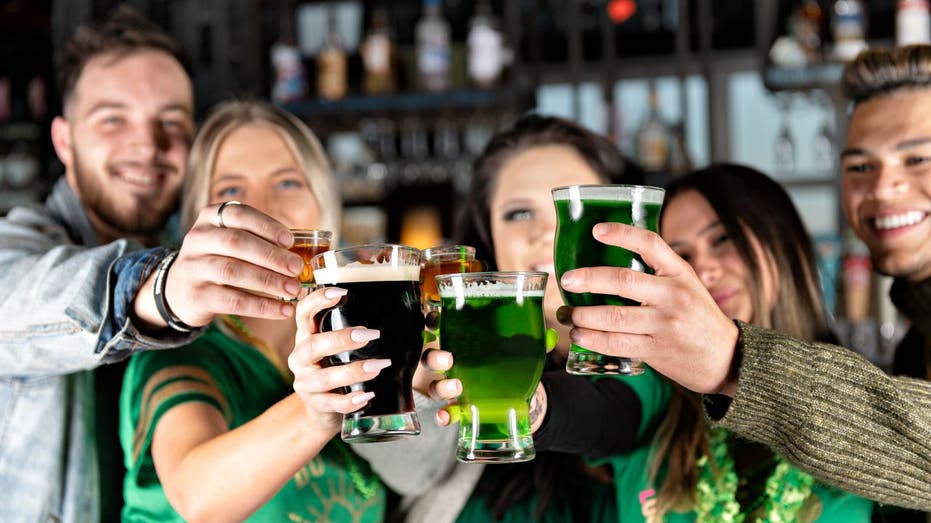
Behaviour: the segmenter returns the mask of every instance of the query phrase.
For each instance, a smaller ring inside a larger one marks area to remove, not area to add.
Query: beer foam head
[[[445,285],[440,287],[440,296],[443,298],[455,298],[461,296],[468,298],[503,298],[526,297],[544,297],[544,289],[537,289],[527,290],[514,283],[508,282],[487,282],[483,281],[469,282],[464,282],[458,279],[453,281],[452,285]]]
[[[340,267],[330,267],[314,270],[314,279],[317,284],[331,284],[362,282],[395,281],[419,281],[419,275],[420,269],[419,265],[396,265],[389,262],[363,264],[358,262],[354,262]]]

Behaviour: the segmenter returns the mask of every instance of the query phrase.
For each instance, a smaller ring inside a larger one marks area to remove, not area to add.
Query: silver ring
[[[242,205],[240,201],[231,200],[225,202],[220,205],[217,211],[217,219],[219,228],[226,228],[223,219],[222,214],[225,208],[229,205]]]

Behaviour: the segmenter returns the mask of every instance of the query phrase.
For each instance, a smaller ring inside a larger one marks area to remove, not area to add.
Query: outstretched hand
[[[689,264],[676,254],[656,233],[632,226],[616,223],[600,223],[593,228],[593,235],[598,241],[639,253],[646,265],[654,269],[653,275],[625,268],[609,267],[582,268],[566,272],[560,282],[566,291],[615,295],[638,301],[642,306],[594,306],[573,308],[570,317],[574,327],[570,334],[573,342],[594,351],[610,355],[641,359],[654,369],[685,387],[700,393],[719,393],[733,395],[737,382],[732,369],[738,334],[738,328],[720,309]]]
[[[343,415],[356,411],[363,407],[374,397],[374,393],[358,390],[343,394],[342,388],[361,383],[373,378],[392,363],[390,359],[370,359],[332,366],[325,365],[325,358],[344,352],[362,348],[370,341],[380,336],[380,331],[357,326],[324,333],[320,333],[313,317],[321,312],[336,305],[347,290],[337,287],[330,287],[323,289],[317,289],[299,302],[296,316],[298,328],[294,348],[288,359],[288,365],[294,376],[294,388],[303,401],[311,425],[325,432],[335,434],[340,430]]]
[[[303,268],[303,261],[300,256],[287,250],[293,242],[293,236],[283,224],[247,205],[226,205],[220,224],[217,212],[221,205],[211,205],[201,210],[195,223],[184,239],[179,253],[168,271],[164,296],[169,308],[182,322],[194,327],[207,325],[218,313],[272,319],[283,319],[293,316],[294,305],[280,299],[297,297],[300,287],[297,277]],[[136,316],[154,327],[165,324],[156,312],[152,291],[154,273],[138,291],[134,304]]]

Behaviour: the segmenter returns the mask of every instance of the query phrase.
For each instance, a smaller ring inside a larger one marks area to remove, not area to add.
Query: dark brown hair
[[[113,10],[107,18],[94,25],[79,27],[71,38],[65,45],[58,64],[58,84],[64,103],[68,103],[86,64],[94,57],[111,53],[119,57],[141,50],[155,50],[164,52],[174,57],[190,76],[190,67],[186,56],[179,42],[127,5],[123,4]]]
[[[604,183],[620,183],[637,184],[643,182],[643,171],[621,155],[617,147],[606,138],[589,131],[574,123],[560,118],[531,115],[519,119],[513,127],[494,136],[474,163],[472,181],[463,213],[459,217],[454,236],[457,244],[473,245],[476,249],[476,257],[489,263],[489,270],[497,270],[491,232],[490,199],[503,166],[516,155],[536,147],[558,145],[569,146],[588,164]],[[591,511],[590,498],[581,499],[570,494],[584,489],[586,485],[595,480],[583,471],[581,457],[553,452],[538,452],[536,458],[531,462],[487,467],[473,494],[484,499],[495,520],[501,520],[509,508],[529,499],[535,494],[538,500],[534,509],[535,519],[542,520],[545,513],[551,510],[561,513],[568,513],[573,521],[587,521]],[[548,359],[548,369],[553,363]]]
[[[899,90],[931,87],[931,45],[910,45],[891,49],[879,48],[866,50],[860,53],[855,60],[848,64],[845,68],[842,80],[842,88],[844,93],[855,105],[877,96],[886,95]]]
[[[665,201],[670,203],[677,195],[690,190],[696,191],[710,204],[750,274],[753,306],[753,324],[774,329],[806,341],[833,341],[823,303],[822,294],[812,242],[794,205],[784,188],[766,175],[748,167],[731,164],[716,164],[678,179],[667,187]],[[674,385],[668,411],[654,438],[656,449],[650,469],[651,477],[656,478],[662,468],[666,474],[657,497],[657,512],[662,514],[671,509],[679,511],[692,508],[697,480],[697,459],[708,451],[707,431],[699,395]],[[763,263],[773,263],[778,279],[775,302],[771,313],[763,298]],[[760,260],[753,247],[754,238],[770,260]]]

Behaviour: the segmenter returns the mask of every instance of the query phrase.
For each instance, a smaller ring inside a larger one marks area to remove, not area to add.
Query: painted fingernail
[[[283,231],[277,236],[277,240],[279,244],[283,247],[288,248],[292,246],[294,240],[293,235],[290,231]]]
[[[371,341],[380,338],[380,332],[379,330],[364,328],[356,328],[351,331],[350,336],[352,341],[358,343]]]
[[[363,405],[373,398],[376,395],[372,392],[368,392],[352,397],[351,402],[355,405]]]
[[[336,299],[334,298],[345,296],[348,292],[346,289],[337,287],[328,287],[324,292],[325,298],[330,299]]]
[[[558,308],[556,312],[556,318],[559,323],[563,325],[569,326],[573,326],[572,319],[572,307],[563,305]]]
[[[390,359],[372,359],[364,362],[362,366],[363,370],[367,373],[377,372],[391,365],[392,363]]]
[[[601,236],[606,235],[609,231],[609,225],[604,223],[599,223],[594,226],[592,230],[594,236]]]

